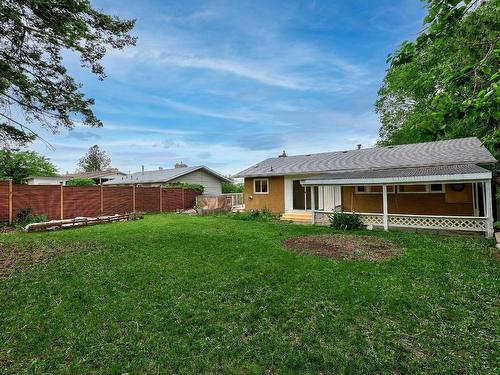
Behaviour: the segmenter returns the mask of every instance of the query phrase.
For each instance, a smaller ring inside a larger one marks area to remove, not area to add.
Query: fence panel
[[[182,189],[167,189],[163,190],[163,211],[174,211],[178,209],[183,209],[183,202]]]
[[[136,211],[152,212],[156,212],[160,211],[160,187],[136,187]]]
[[[106,187],[103,189],[104,211],[104,215],[109,215],[132,212],[133,210],[133,187],[129,186],[123,187]]]
[[[66,186],[63,193],[64,207],[64,218],[74,218],[80,216],[92,217],[101,215],[101,188],[98,186]]]
[[[33,214],[45,214],[50,220],[61,219],[61,208],[60,204],[61,198],[61,187],[56,185],[16,185],[13,186],[13,196],[12,200],[13,208],[13,215],[14,221],[19,211],[24,208],[30,207]]]
[[[185,189],[184,190],[183,210],[184,209],[191,209],[195,207],[196,203],[196,198],[199,194],[199,192],[195,190]]]
[[[9,218],[9,182],[7,181],[0,181],[0,222],[8,222]]]

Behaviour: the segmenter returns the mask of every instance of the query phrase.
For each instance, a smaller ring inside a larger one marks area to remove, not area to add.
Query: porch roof
[[[305,179],[301,181],[301,185],[356,185],[365,184],[369,185],[384,184],[424,183],[437,182],[453,182],[482,181],[487,180],[492,178],[492,172],[475,164],[456,164],[452,165],[445,165],[418,167],[382,169],[375,169],[355,170],[327,173]]]

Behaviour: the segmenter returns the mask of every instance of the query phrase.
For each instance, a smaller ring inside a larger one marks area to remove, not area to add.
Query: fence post
[[[184,188],[180,188],[182,189],[182,208],[184,211],[185,207],[185,190]]]
[[[101,217],[104,213],[104,200],[103,189],[103,185],[101,181],[100,188],[100,211]]]
[[[136,208],[136,187],[134,183],[133,188],[133,211],[135,214]]]
[[[64,218],[64,189],[63,182],[60,182],[60,217],[62,221]]]
[[[160,192],[159,199],[159,203],[160,207],[159,211],[162,212],[162,198],[163,194],[162,187],[160,184],[159,194]]]
[[[13,221],[13,200],[12,202],[13,196],[13,180],[11,179],[9,179],[8,190],[8,215],[9,225],[12,225]]]

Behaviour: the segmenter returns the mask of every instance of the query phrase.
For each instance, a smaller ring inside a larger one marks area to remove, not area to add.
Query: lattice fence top
[[[486,225],[487,219],[479,217],[458,217],[446,216],[442,217],[436,216],[414,215],[400,215],[402,214],[392,215],[388,214],[388,225],[394,227],[400,227],[426,229],[454,230],[473,231],[486,231]],[[383,214],[358,214],[363,224],[369,227],[376,225],[383,225]],[[329,225],[329,217],[334,213],[319,212],[315,212],[316,224]]]

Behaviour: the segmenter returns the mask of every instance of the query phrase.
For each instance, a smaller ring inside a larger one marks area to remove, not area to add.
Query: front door
[[[304,187],[300,184],[300,180],[293,180],[293,210],[311,210],[311,187]],[[318,187],[314,187],[315,191],[315,207],[318,208],[319,195],[318,192]]]

